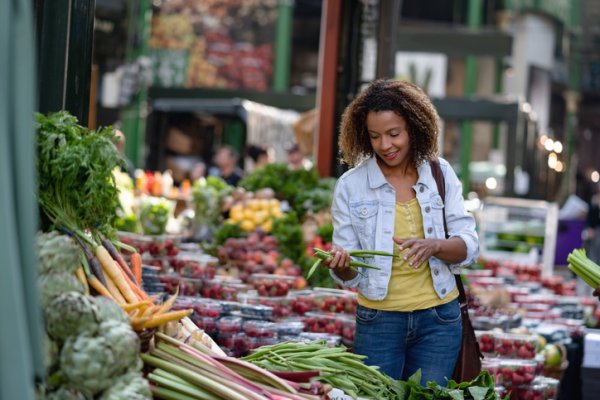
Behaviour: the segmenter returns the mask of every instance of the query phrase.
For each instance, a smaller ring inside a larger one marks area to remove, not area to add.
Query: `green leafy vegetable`
[[[115,145],[117,139],[111,127],[102,128],[96,131],[91,131],[79,125],[77,119],[65,111],[46,115],[36,114],[37,132],[39,201],[45,214],[58,226],[82,230],[94,228],[104,233],[112,233],[115,216],[115,210],[118,204],[118,193],[112,173],[113,169],[118,166],[124,166],[124,162]]]

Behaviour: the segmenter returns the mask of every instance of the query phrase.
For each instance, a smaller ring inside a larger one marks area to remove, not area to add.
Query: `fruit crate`
[[[314,291],[314,298],[318,310],[325,312],[340,313],[344,313],[352,315],[355,315],[358,302],[357,293],[346,290],[321,288],[316,288]]]
[[[290,299],[290,305],[292,313],[299,315],[303,315],[307,312],[311,311],[315,311],[318,309],[315,300],[315,293],[311,290],[298,290],[294,291],[290,291],[288,294],[288,298]]]
[[[216,277],[215,279],[205,280],[200,293],[202,297],[221,300],[232,301],[237,301],[237,297],[238,293],[247,291],[250,288],[240,280],[221,277]]]
[[[279,297],[287,296],[288,292],[293,289],[296,280],[295,276],[286,275],[264,274],[254,274],[250,276],[249,281],[260,296]]]
[[[536,335],[527,335],[503,333],[497,333],[495,336],[495,351],[501,358],[526,359],[531,359],[535,358],[536,351],[539,341],[539,337]]]
[[[501,359],[500,362],[499,382],[496,382],[508,388],[513,387],[517,387],[523,385],[528,385],[532,383],[536,376],[535,375],[537,363],[535,360],[504,359],[503,359]]]
[[[288,317],[292,314],[291,299],[286,296],[273,297],[265,296],[259,296],[256,291],[251,291],[238,294],[238,301],[243,304],[260,305],[268,306],[273,308],[272,316],[275,318],[283,318]]]
[[[344,328],[347,318],[340,314],[319,312],[307,312],[304,316],[305,331],[312,332],[333,334],[335,335],[342,336]]]
[[[479,331],[474,331],[477,338],[481,352],[485,355],[489,356],[490,355],[495,354],[496,348],[496,337],[494,331]]]

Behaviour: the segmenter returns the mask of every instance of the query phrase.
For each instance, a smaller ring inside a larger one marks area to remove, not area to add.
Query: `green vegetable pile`
[[[213,176],[199,179],[194,182],[191,191],[195,206],[195,222],[198,227],[203,226],[207,226],[213,229],[217,224],[221,213],[221,209],[224,198],[232,193],[234,188],[221,178]]]
[[[39,270],[38,280],[42,297],[42,308],[46,332],[46,367],[49,378],[41,389],[47,399],[151,399],[150,385],[141,374],[142,363],[139,357],[139,338],[132,328],[126,315],[118,305],[108,298],[87,296],[83,285],[75,276],[74,271],[80,268],[80,248],[71,237],[53,232],[38,235],[37,247]]]
[[[312,379],[331,384],[353,398],[362,397],[375,399],[400,400],[499,400],[494,389],[494,379],[487,371],[483,371],[477,378],[469,382],[457,383],[451,379],[445,387],[429,381],[425,386],[420,386],[421,374],[420,370],[406,381],[396,381],[378,370],[377,367],[368,366],[363,363],[365,357],[348,352],[345,346],[328,347],[325,341],[303,342],[286,342],[258,348],[250,355],[241,359],[271,371],[281,372],[320,371],[320,375]]]
[[[261,189],[270,188],[275,192],[278,198],[287,200],[297,214],[300,219],[309,211],[316,212],[328,207],[331,205],[331,197],[333,189],[334,179],[328,179],[320,180],[317,172],[315,168],[308,170],[290,170],[285,163],[272,163],[256,170],[242,179],[238,185],[249,191],[255,192]]]
[[[161,235],[165,233],[169,216],[173,209],[173,203],[163,198],[149,197],[140,202],[140,220],[144,233],[150,235]]]
[[[115,167],[123,166],[124,162],[115,145],[117,139],[111,127],[102,128],[96,131],[90,131],[77,123],[77,119],[65,111],[46,115],[36,114],[37,131],[39,201],[45,214],[58,226],[84,230],[93,228],[112,237],[114,221],[116,217],[115,211],[118,205],[118,193],[112,172]]]

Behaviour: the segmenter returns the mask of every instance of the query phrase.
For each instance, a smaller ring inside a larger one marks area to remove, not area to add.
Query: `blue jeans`
[[[381,371],[393,378],[405,380],[420,368],[422,372],[421,385],[432,380],[445,387],[446,379],[451,379],[461,344],[462,324],[458,300],[456,299],[448,303],[433,308],[409,312],[382,311],[368,308],[359,305],[356,314],[356,329],[353,352],[367,356],[365,364],[379,366]]]

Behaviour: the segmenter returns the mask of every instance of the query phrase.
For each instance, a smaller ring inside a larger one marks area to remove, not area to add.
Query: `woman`
[[[354,352],[367,356],[366,363],[379,366],[383,372],[396,379],[406,379],[421,368],[423,383],[431,380],[443,384],[451,378],[460,347],[462,326],[454,273],[475,261],[478,254],[478,241],[473,217],[464,210],[461,184],[446,160],[439,159],[445,182],[446,199],[440,197],[428,160],[436,157],[439,125],[437,112],[426,94],[413,83],[389,80],[377,80],[370,84],[347,108],[343,114],[339,142],[343,162],[353,167],[337,181],[332,208],[332,215],[334,228],[332,258],[326,262],[335,281],[349,288],[358,287],[359,291]],[[371,249],[392,252],[398,257],[378,256],[362,260],[381,269],[362,269],[363,276],[349,268],[349,251],[354,249]],[[448,229],[448,240],[444,231],[443,212],[444,206]]]

